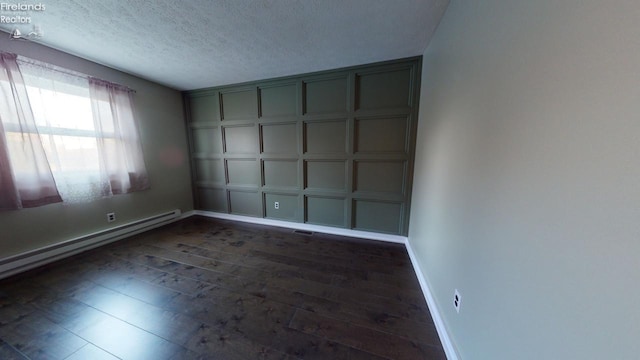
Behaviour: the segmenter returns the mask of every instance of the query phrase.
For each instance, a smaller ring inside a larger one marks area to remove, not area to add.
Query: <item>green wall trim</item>
[[[321,72],[184,92],[188,123],[195,205],[197,209],[392,234],[406,235],[408,231],[421,62],[421,57],[410,58]]]

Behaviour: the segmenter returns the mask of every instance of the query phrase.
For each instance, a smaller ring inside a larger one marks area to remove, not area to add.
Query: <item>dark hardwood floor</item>
[[[366,359],[446,359],[405,249],[400,245],[320,234],[300,235],[284,229],[193,217],[11,278],[0,281],[0,359]]]

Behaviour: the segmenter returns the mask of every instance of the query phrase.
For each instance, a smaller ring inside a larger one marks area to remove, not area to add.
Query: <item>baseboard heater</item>
[[[0,259],[0,279],[52,262],[113,242],[120,240],[126,237],[141,233],[177,220],[181,217],[181,211],[177,209],[170,212],[165,213],[134,221],[118,226],[86,235],[19,254],[2,259]]]

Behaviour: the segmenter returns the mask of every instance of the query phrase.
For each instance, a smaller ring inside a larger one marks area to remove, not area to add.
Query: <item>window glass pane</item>
[[[31,86],[27,86],[28,93],[32,109],[37,126],[43,126],[84,130],[94,130],[94,126],[91,109],[91,104],[87,93],[86,97]],[[46,128],[41,130],[46,132]]]
[[[84,172],[99,172],[97,143],[96,138],[53,135],[41,135],[42,141],[53,172],[65,171],[80,174]]]

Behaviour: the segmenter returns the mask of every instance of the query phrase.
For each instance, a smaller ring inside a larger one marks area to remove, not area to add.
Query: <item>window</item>
[[[30,136],[39,139],[59,193],[64,202],[84,202],[107,196],[146,189],[149,185],[132,108],[132,91],[127,88],[46,64],[19,57],[17,61],[25,88],[34,125],[26,125],[18,120],[19,116],[2,120],[11,166],[17,182],[24,181],[28,178],[33,160],[24,155],[24,136]]]

